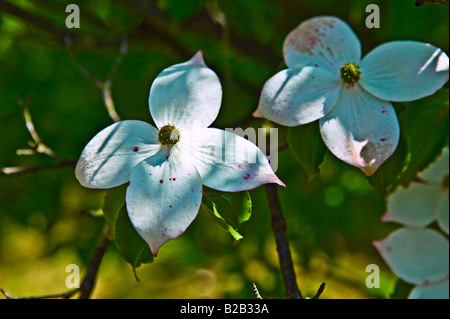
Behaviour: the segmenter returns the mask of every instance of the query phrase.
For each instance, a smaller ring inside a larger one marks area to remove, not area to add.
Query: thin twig
[[[275,238],[281,271],[285,287],[285,294],[287,299],[301,299],[302,295],[297,285],[297,281],[290,250],[288,241],[286,235],[286,222],[283,215],[279,198],[275,184],[266,184],[264,185],[268,201],[271,215],[271,225]]]
[[[25,22],[30,23],[34,26],[47,32],[60,39],[64,38],[67,34],[64,30],[48,22],[25,11],[18,7],[13,5],[6,1],[0,0],[0,7],[1,11],[4,11],[15,16]]]
[[[30,13],[17,6],[10,3],[8,1],[0,0],[0,12],[5,12],[16,17],[26,23],[33,26],[38,29],[47,33],[54,39],[61,43],[65,43],[69,37],[73,43],[81,43],[87,46],[92,47],[98,45],[116,45],[118,39],[109,37],[105,38],[94,37],[91,33],[85,35],[78,33],[76,34],[69,32],[67,28],[61,28],[38,16]]]
[[[56,153],[49,147],[44,143],[42,139],[37,132],[30,113],[28,106],[30,102],[30,98],[28,98],[26,102],[22,99],[18,97],[16,97],[18,103],[21,108],[24,117],[25,125],[33,140],[33,142],[29,144],[32,149],[21,149],[17,150],[17,155],[26,155],[43,154],[53,158],[61,162],[65,162],[66,160],[64,157]]]
[[[95,285],[95,282],[99,267],[105,253],[108,247],[111,242],[107,229],[105,229],[94,253],[90,261],[87,269],[86,274],[81,285],[79,289],[80,293],[79,299],[88,299],[92,292]]]
[[[62,168],[66,167],[73,166],[77,163],[77,160],[66,160],[61,162],[54,164],[38,166],[30,166],[32,167],[20,166],[8,167],[0,168],[0,176],[9,175],[14,175],[21,174],[32,173],[54,169]]]
[[[118,122],[121,120],[116,110],[112,96],[111,89],[112,84],[114,77],[118,70],[120,65],[122,62],[124,57],[128,51],[129,45],[129,37],[122,37],[120,47],[119,53],[108,73],[107,77],[105,81],[100,80],[100,79],[92,74],[83,64],[79,59],[75,53],[74,46],[69,36],[65,40],[68,51],[72,59],[75,64],[85,76],[87,78],[101,91],[104,103],[110,117],[114,122]]]
[[[79,299],[85,299],[89,298],[92,292],[95,285],[96,278],[100,264],[105,252],[109,245],[111,241],[109,237],[106,229],[105,229],[93,255],[88,265],[85,276],[79,288],[71,290],[67,292],[33,297],[15,297],[10,295],[2,288],[0,288],[1,293],[8,299],[50,299],[59,298],[66,299],[70,298],[79,293]]]
[[[74,295],[78,290],[79,289],[75,289],[71,291],[64,293],[60,293],[47,295],[36,297],[17,297],[9,295],[3,288],[0,288],[0,292],[4,295],[6,299],[55,299],[57,298],[68,299]]]
[[[449,6],[449,0],[416,0],[415,5],[418,6],[422,6],[424,4],[440,4],[445,6]]]
[[[312,297],[310,298],[313,299],[318,299],[323,292],[325,288],[325,284],[326,286],[325,282],[322,282],[322,283],[319,288],[316,294]]]

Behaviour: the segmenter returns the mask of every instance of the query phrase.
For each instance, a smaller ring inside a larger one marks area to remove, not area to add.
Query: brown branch
[[[322,283],[319,288],[317,292],[311,299],[318,299],[323,292],[325,288],[325,284],[326,286],[325,282],[322,282]]]
[[[56,26],[23,10],[18,7],[13,5],[6,1],[0,0],[0,9],[11,14],[25,22],[31,24],[36,27],[45,31],[62,40],[66,36],[66,32],[62,29]]]
[[[35,27],[35,28],[45,32],[61,43],[64,44],[69,37],[72,43],[82,43],[87,46],[91,47],[97,45],[116,45],[118,41],[118,38],[104,37],[105,38],[94,37],[90,34],[82,35],[84,34],[75,34],[68,31],[68,29],[58,27],[38,16],[32,14],[4,0],[0,0],[0,12],[5,12],[16,17],[26,23]]]
[[[269,205],[271,216],[271,225],[275,238],[281,271],[285,287],[285,294],[287,299],[301,299],[302,295],[297,285],[296,277],[288,241],[286,235],[286,222],[283,215],[279,198],[275,184],[265,184],[265,190]]]
[[[418,6],[422,6],[424,4],[440,4],[445,6],[449,6],[449,0],[416,0],[415,5]]]
[[[8,294],[4,289],[0,288],[0,292],[8,299],[45,299],[58,298],[67,299],[72,297],[76,294],[80,292],[79,299],[88,299],[92,292],[95,285],[95,282],[99,267],[105,252],[112,240],[109,238],[107,229],[105,229],[93,255],[88,265],[85,276],[79,288],[71,290],[67,292],[54,294],[46,295],[35,297],[15,297]]]
[[[83,64],[78,58],[75,53],[74,46],[72,42],[70,37],[67,37],[65,42],[72,60],[75,64],[85,76],[87,78],[101,91],[104,103],[105,106],[110,117],[114,122],[118,122],[121,120],[116,110],[114,102],[112,97],[111,88],[114,77],[118,70],[120,65],[122,62],[124,57],[128,51],[129,45],[129,41],[128,37],[122,37],[121,41],[119,54],[111,67],[109,72],[105,81],[100,80],[100,79],[92,74]]]
[[[66,167],[73,166],[77,163],[77,160],[67,160],[54,164],[38,166],[30,166],[32,167],[20,166],[8,167],[0,168],[0,176],[13,175],[32,173],[49,170],[52,169],[62,168]]]
[[[106,251],[108,247],[111,242],[111,240],[108,234],[108,230],[105,229],[94,253],[90,261],[87,269],[86,274],[81,285],[79,289],[80,294],[79,299],[88,299],[92,292],[95,285],[96,276],[101,262]]]

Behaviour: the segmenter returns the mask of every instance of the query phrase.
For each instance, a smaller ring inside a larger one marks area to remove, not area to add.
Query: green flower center
[[[169,124],[164,126],[159,130],[158,137],[158,141],[163,145],[169,145],[171,146],[177,143],[180,139],[180,134],[179,130],[173,125]]]
[[[349,62],[345,64],[344,64],[341,69],[341,79],[346,83],[350,85],[352,85],[359,81],[361,73],[360,70],[359,66],[353,63]]]

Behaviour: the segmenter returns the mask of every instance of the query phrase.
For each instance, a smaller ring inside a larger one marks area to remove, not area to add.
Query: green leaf
[[[390,298],[393,299],[407,299],[411,291],[414,287],[414,285],[410,284],[399,278],[396,284],[393,292],[391,293]]]
[[[125,196],[126,192],[127,184],[126,184],[110,189],[107,193],[105,197],[103,206],[102,211],[103,209],[104,216],[107,222],[110,227],[111,231],[113,231],[116,218],[119,211],[125,202]]]
[[[137,281],[136,268],[140,267],[143,263],[149,263],[153,262],[154,258],[147,244],[137,232],[132,225],[127,212],[125,203],[125,199],[127,184],[110,189],[105,197],[103,208],[104,216],[110,228],[110,231],[119,252],[124,259],[132,266]]]
[[[294,156],[301,165],[307,174],[309,181],[320,173],[320,168],[318,167],[322,164],[327,149],[321,137],[318,121],[316,121],[311,123],[290,128],[288,134],[288,141],[290,149]]]
[[[407,135],[409,140],[411,156],[411,162],[401,180],[401,183],[406,186],[415,179],[417,173],[422,171],[435,161],[441,153],[443,148],[448,145],[449,135],[449,89],[442,89],[430,97],[428,97],[414,102],[406,103],[404,109],[399,115],[399,120],[403,135]]]
[[[211,189],[205,187],[201,208],[219,224],[223,228],[229,232],[235,240],[234,245],[238,244],[243,238],[239,231],[241,224],[248,220],[251,216],[252,206],[250,195],[248,191],[228,193],[221,192]]]
[[[153,262],[154,258],[147,243],[141,237],[134,228],[128,216],[128,213],[126,209],[126,205],[123,205],[119,211],[115,222],[114,239],[118,250],[122,256],[132,267],[136,275],[135,269],[139,267],[144,263],[149,263]]]

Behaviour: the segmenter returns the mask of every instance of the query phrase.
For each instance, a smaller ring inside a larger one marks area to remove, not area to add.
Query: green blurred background
[[[364,55],[380,43],[392,40],[417,40],[431,43],[448,52],[448,7],[437,5],[414,6],[414,0],[281,0],[157,0],[71,1],[18,0],[7,2],[19,10],[13,14],[5,6],[6,1],[0,1],[0,167],[23,166],[31,167],[56,164],[56,160],[44,155],[17,155],[17,150],[29,148],[30,135],[26,128],[19,100],[26,101],[38,134],[53,151],[67,159],[76,160],[84,146],[99,131],[112,123],[103,103],[101,91],[80,71],[62,38],[65,33],[74,35],[74,51],[80,62],[96,77],[105,79],[120,50],[121,38],[128,37],[129,49],[116,73],[111,90],[118,113],[122,119],[137,119],[151,122],[147,101],[150,85],[159,72],[170,65],[188,60],[198,49],[203,49],[205,62],[220,76],[224,94],[221,111],[213,127],[273,127],[270,122],[252,118],[264,82],[284,66],[281,49],[285,36],[302,21],[315,15],[335,15],[348,22],[360,38]],[[288,187],[279,189],[300,288],[305,296],[313,296],[323,280],[327,285],[321,298],[387,298],[397,281],[371,244],[398,226],[379,222],[385,210],[385,199],[373,190],[361,172],[341,162],[327,152],[320,176],[310,181],[288,148],[280,152],[277,175]],[[101,263],[93,298],[254,298],[252,283],[256,283],[262,296],[268,298],[283,298],[284,293],[265,195],[262,187],[251,191],[253,206],[252,218],[242,226],[243,241],[233,247],[233,238],[202,212],[182,236],[164,245],[153,263],[144,265],[136,271],[140,281],[136,281],[132,269],[121,257],[112,243]],[[59,168],[0,177],[0,286],[12,296],[38,296],[66,291],[66,265],[77,264],[84,271],[102,233],[103,217],[88,217],[85,213],[101,208],[105,192],[82,188],[74,177],[74,164]],[[381,12],[381,29],[367,29],[365,7],[371,3],[379,4]],[[81,29],[66,29],[66,6],[70,3],[78,3],[81,14]],[[380,265],[381,285],[380,289],[367,289],[365,285],[367,264]],[[279,146],[286,143],[287,128],[279,127]]]

